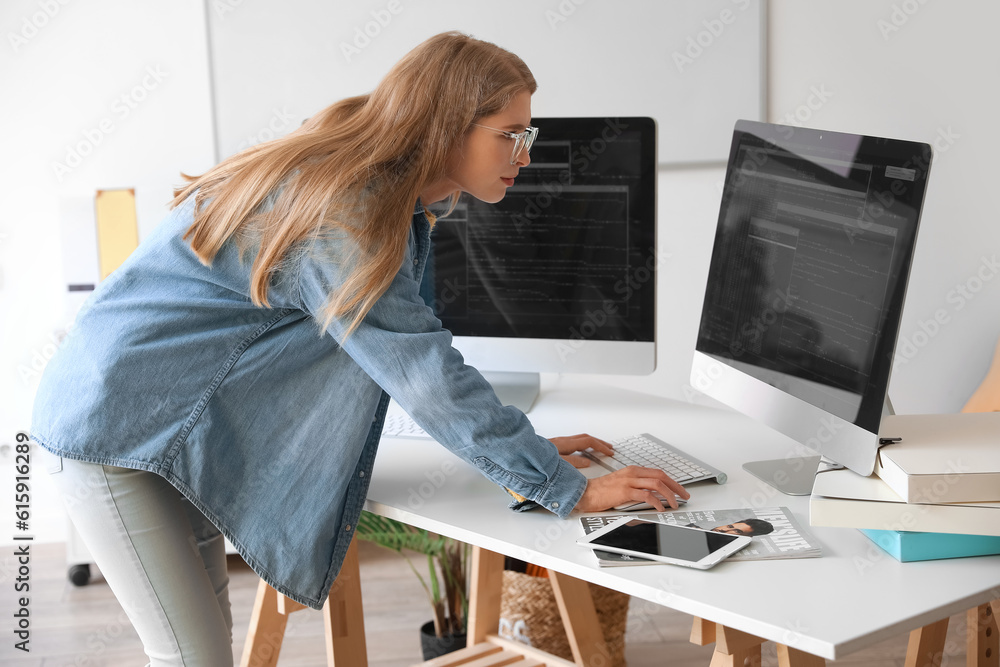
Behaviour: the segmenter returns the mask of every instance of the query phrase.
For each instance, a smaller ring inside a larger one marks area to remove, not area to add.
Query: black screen
[[[608,533],[593,540],[592,544],[621,548],[641,553],[657,555],[693,562],[697,562],[740,537],[731,534],[694,530],[671,525],[639,520],[633,520]]]
[[[532,123],[540,129],[526,165],[501,202],[489,205],[464,194],[452,214],[438,219],[432,235],[433,249],[424,277],[423,297],[450,331],[456,335],[653,342],[655,318],[655,224],[656,134],[652,118],[535,118]]]
[[[743,371],[871,431],[877,431],[887,387],[930,160],[930,148],[925,144],[740,121],[734,135],[696,349],[738,366]]]

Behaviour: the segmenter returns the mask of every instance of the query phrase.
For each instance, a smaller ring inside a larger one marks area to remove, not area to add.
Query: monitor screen
[[[926,144],[744,121],[739,121],[735,129],[701,317],[692,385],[775,426],[793,436],[843,464],[874,458],[930,161],[930,148]],[[734,370],[776,390],[739,397],[726,380],[713,379],[697,352],[712,359],[717,376]],[[846,452],[844,438],[858,437],[865,442],[864,451]],[[797,400],[783,404],[785,395]]]
[[[536,118],[531,122],[540,129],[526,164],[502,201],[490,205],[463,194],[453,212],[437,220],[432,234],[433,248],[424,278],[424,296],[471,365],[490,371],[648,373],[656,366],[654,341],[656,256],[656,132],[651,118],[618,117],[614,118]]]

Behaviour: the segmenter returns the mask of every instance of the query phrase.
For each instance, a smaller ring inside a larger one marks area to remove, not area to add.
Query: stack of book
[[[816,526],[857,527],[883,549],[901,561],[925,560],[994,554],[1000,554],[1000,413],[961,413],[952,415],[911,415],[885,417],[882,434],[901,438],[900,442],[884,446],[880,449],[873,476],[865,477],[846,469],[823,471],[817,474],[810,502],[810,524]]]

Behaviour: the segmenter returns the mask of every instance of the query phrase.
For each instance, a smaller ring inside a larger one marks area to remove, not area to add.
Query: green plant
[[[373,543],[398,553],[403,556],[420,581],[432,606],[435,631],[438,637],[465,633],[468,609],[467,588],[467,576],[471,550],[468,544],[446,537],[391,519],[363,511],[359,520],[356,533],[359,539]],[[426,579],[421,574],[405,551],[416,552],[426,557],[428,570]]]

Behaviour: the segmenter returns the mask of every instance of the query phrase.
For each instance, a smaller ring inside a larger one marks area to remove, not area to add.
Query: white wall
[[[299,120],[337,99],[370,91],[396,61],[420,42],[445,30],[458,30],[495,43],[520,55],[531,68],[540,86],[531,103],[534,116],[651,116],[659,122],[659,160],[670,165],[725,160],[730,146],[726,134],[734,116],[763,121],[763,13],[761,0],[629,0],[627,5],[606,0],[573,1],[510,0],[489,10],[491,3],[450,0],[416,3],[406,0],[354,0],[349,3],[325,3],[312,0],[263,0],[209,13],[220,156],[229,155],[256,134],[262,120],[256,110],[272,116],[279,127],[287,115]],[[629,39],[607,39],[619,35]]]

